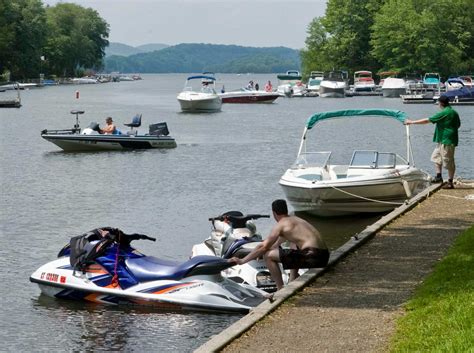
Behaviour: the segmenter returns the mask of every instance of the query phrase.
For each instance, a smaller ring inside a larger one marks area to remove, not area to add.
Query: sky
[[[109,41],[122,43],[134,46],[152,43],[162,43],[170,45],[185,43],[233,44],[242,46],[265,47],[282,46],[298,49],[304,48],[308,25],[313,18],[323,16],[326,8],[326,0],[66,0],[42,0],[45,5],[54,5],[60,2],[72,2],[88,8],[93,8],[110,26]]]

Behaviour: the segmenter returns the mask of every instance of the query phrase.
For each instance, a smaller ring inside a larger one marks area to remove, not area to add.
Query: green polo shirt
[[[451,145],[458,146],[458,130],[461,125],[460,119],[458,114],[451,106],[447,106],[442,110],[438,113],[429,118],[430,122],[436,125],[433,142],[440,143],[446,145]]]

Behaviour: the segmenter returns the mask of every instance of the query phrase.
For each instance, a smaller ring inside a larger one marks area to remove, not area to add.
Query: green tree
[[[405,72],[419,72],[436,71],[446,78],[449,74],[471,70],[473,66],[473,39],[472,34],[474,10],[474,1],[467,0],[388,0],[376,15],[374,24],[372,28],[372,55],[382,63],[384,69],[395,69]]]
[[[68,3],[60,3],[55,6],[46,8],[48,30],[49,28],[48,39],[45,48],[45,54],[48,65],[52,73],[63,76],[74,75],[86,68],[93,68],[98,69],[102,67],[102,60],[105,54],[105,48],[108,44],[109,26],[98,14],[95,10]]]
[[[301,58],[304,77],[309,75],[311,71],[326,71],[331,70],[333,66],[331,61],[326,52],[326,46],[328,42],[328,34],[321,22],[321,18],[318,17],[312,20],[307,29],[308,36],[305,41],[306,47],[301,50]]]
[[[370,39],[374,15],[383,3],[383,0],[328,0],[324,18],[314,18],[308,28],[308,36],[306,40],[306,48],[302,51],[303,71],[306,75],[311,70],[328,70],[334,68],[347,68],[354,71],[364,69],[374,70],[378,68],[378,64],[371,54]]]
[[[20,79],[38,77],[41,67],[41,59],[43,47],[46,36],[46,19],[44,9],[40,0],[0,0],[0,71],[9,70],[12,75],[11,79]]]

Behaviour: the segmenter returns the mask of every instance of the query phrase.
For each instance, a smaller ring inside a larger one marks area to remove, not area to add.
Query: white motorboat
[[[311,94],[315,95],[319,93],[320,85],[321,82],[324,78],[324,72],[320,71],[311,71],[309,80],[308,81],[307,86],[307,90],[309,94]]]
[[[345,98],[346,82],[342,71],[332,71],[325,75],[320,84],[319,92],[319,96],[323,98]]]
[[[82,77],[80,78],[74,78],[72,79],[72,83],[77,84],[97,84],[101,82],[96,78],[94,77]]]
[[[215,77],[203,75],[198,75],[196,76],[191,76],[187,78],[184,89],[177,97],[183,112],[213,112],[221,110],[222,100],[216,92],[215,89]],[[201,87],[200,91],[193,90],[191,83],[197,80],[199,80]]]
[[[376,87],[371,71],[356,71],[354,74],[354,86],[353,88],[354,92],[370,92],[375,91]]]
[[[273,103],[277,98],[281,96],[278,92],[269,92],[258,90],[250,90],[246,88],[240,88],[242,89],[221,93],[217,94],[221,97],[223,103]]]
[[[400,111],[392,110],[370,109],[372,110],[346,110],[318,113],[309,118],[305,127],[295,164],[284,173],[279,182],[282,187],[287,199],[296,211],[306,212],[320,216],[336,216],[359,213],[377,213],[392,210],[427,187],[431,180],[430,175],[414,165],[410,141],[409,126],[406,126],[406,135],[407,157],[405,158],[395,153],[361,150],[354,151],[349,165],[336,165],[331,163],[331,152],[308,152],[306,144],[307,133],[320,121],[333,118],[367,116],[390,117],[402,122],[406,119],[406,114]]]
[[[407,91],[407,86],[405,80],[401,78],[392,77],[388,77],[386,78],[385,78],[381,87],[383,97],[386,98],[400,98],[401,95],[405,95]]]
[[[169,135],[167,124],[164,122],[149,125],[149,133],[145,134],[138,134],[138,131],[133,129],[141,126],[141,113],[134,117],[131,123],[123,124],[131,128],[126,133],[108,134],[100,134],[99,123],[93,122],[85,129],[80,129],[78,116],[85,112],[74,110],[70,113],[76,115],[76,123],[72,129],[54,130],[42,130],[41,137],[68,152],[84,152],[109,150],[126,150],[160,148],[176,148],[176,142],[174,138]]]
[[[278,82],[277,92],[281,95],[288,97],[299,96],[303,96],[306,92],[306,87],[301,81],[302,77],[299,71],[295,70],[289,70],[285,74],[281,74],[277,75]]]

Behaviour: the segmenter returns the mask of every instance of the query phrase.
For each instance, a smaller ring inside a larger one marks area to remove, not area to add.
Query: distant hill
[[[135,47],[121,43],[115,42],[110,42],[108,47],[105,48],[106,57],[114,55],[123,56],[128,56],[140,53],[152,52],[153,51],[160,50],[164,48],[168,47],[168,45],[159,43],[147,44]]]
[[[137,46],[136,48],[140,50],[142,51],[140,52],[150,52],[160,50],[169,47],[169,45],[160,43],[150,43],[152,44],[148,44]]]
[[[284,47],[275,47],[261,48],[232,45],[196,44],[179,44],[179,45],[167,47],[158,51],[134,54],[127,57],[114,55],[105,58],[105,71],[112,72],[161,73],[186,73],[210,71],[224,73],[273,73],[284,72],[289,69],[300,69],[300,51]]]

